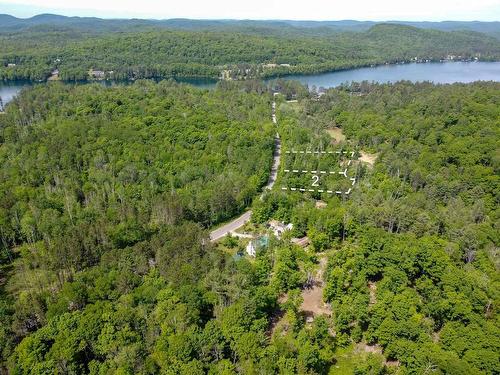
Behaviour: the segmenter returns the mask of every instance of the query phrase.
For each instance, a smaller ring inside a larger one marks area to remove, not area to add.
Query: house
[[[263,249],[267,248],[269,241],[269,237],[267,236],[260,236],[259,238],[253,239],[247,244],[246,249],[247,254],[253,257],[255,257],[257,253],[258,252]]]
[[[100,70],[90,70],[90,72],[89,73],[92,78],[100,79],[104,79],[105,77],[105,72]]]
[[[14,67],[17,65],[14,63],[9,63],[8,62],[7,67]]]
[[[268,225],[269,227],[277,238],[281,238],[282,234],[287,231],[293,229],[293,224],[290,223],[285,225],[285,224],[279,221],[275,220],[271,220]]]
[[[47,79],[50,81],[57,80],[59,79],[59,71],[57,68],[55,69],[51,72],[51,76]]]

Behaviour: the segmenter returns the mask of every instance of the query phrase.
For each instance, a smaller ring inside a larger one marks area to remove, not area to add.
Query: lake
[[[386,65],[311,75],[294,75],[286,77],[286,79],[292,79],[308,85],[311,89],[312,86],[328,88],[339,86],[343,83],[355,81],[356,82],[366,81],[384,83],[405,80],[417,82],[429,81],[442,84],[459,82],[466,83],[476,81],[500,81],[500,62],[446,62],[442,63],[414,63],[394,65]]]
[[[429,81],[436,83],[450,83],[461,82],[466,83],[480,80],[485,81],[500,81],[500,62],[447,62],[443,63],[414,63],[395,65],[386,65],[311,75],[292,75],[283,78],[289,80],[297,80],[311,88],[312,86],[328,88],[337,86],[346,82],[359,81],[372,81],[382,83],[406,80],[414,82]],[[4,83],[0,82],[0,96],[5,104],[9,101],[24,87],[31,83],[21,82]],[[202,88],[211,88],[215,87],[215,82],[208,79],[179,79],[179,82],[187,83]],[[127,84],[132,82],[101,82],[106,85]]]
[[[0,97],[2,100],[4,105],[10,101],[26,84],[16,82],[10,83],[1,82],[0,80]]]

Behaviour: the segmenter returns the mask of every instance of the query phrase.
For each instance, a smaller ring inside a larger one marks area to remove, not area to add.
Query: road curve
[[[251,211],[249,210],[237,218],[230,222],[215,230],[210,233],[210,241],[216,241],[224,237],[229,233],[241,227],[250,220],[251,215]]]
[[[228,223],[210,232],[210,240],[213,242],[225,237],[228,233],[232,232],[241,227],[250,220],[251,214],[251,210],[244,213],[240,216]],[[271,190],[274,185],[276,181],[281,157],[281,142],[278,132],[274,139],[274,145],[273,160],[271,169],[269,179],[265,187],[264,186],[264,191]],[[272,111],[272,115],[273,123],[277,123],[276,119],[275,110],[276,105],[273,100]],[[261,200],[264,193],[261,196]]]

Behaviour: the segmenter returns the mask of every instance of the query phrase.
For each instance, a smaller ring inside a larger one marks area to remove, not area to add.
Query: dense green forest
[[[357,84],[330,90],[319,99],[294,83],[280,83],[285,93],[298,93],[298,104],[277,98],[278,129],[285,149],[322,145],[330,139],[325,130],[337,125],[348,139],[343,146],[378,155],[374,165],[357,163],[359,182],[349,197],[282,192],[278,189],[254,200],[268,177],[275,131],[270,120],[271,96],[262,84],[221,83],[213,92],[167,82],[140,81],[130,86],[107,88],[97,85],[72,86],[55,83],[30,89],[14,100],[0,118],[0,186],[1,258],[0,345],[2,365],[13,374],[93,373],[143,374],[329,374],[498,374],[500,349],[498,247],[498,216],[500,119],[500,83],[442,85],[401,83],[390,85]],[[271,242],[255,259],[232,257],[240,242],[228,237],[219,244],[210,243],[205,229],[232,216],[251,204],[253,226],[273,218],[294,223],[293,236],[309,235],[312,245],[305,250],[290,243],[289,236]],[[324,300],[331,304],[332,316],[317,316],[311,324],[301,311],[301,291],[311,271],[326,257]],[[318,210],[314,202],[321,197],[328,206]],[[364,347],[380,348],[377,353],[361,352]]]
[[[92,78],[121,80],[128,79],[179,77],[206,77],[215,79],[222,76],[235,79],[277,76],[296,73],[315,73],[378,64],[426,60],[438,61],[452,55],[460,59],[500,60],[500,41],[493,37],[470,31],[460,31],[446,32],[392,24],[378,24],[363,32],[334,32],[321,35],[311,35],[300,29],[289,35],[262,28],[260,32],[249,32],[243,27],[230,32],[216,30],[165,30],[156,28],[140,29],[134,31],[93,33],[61,26],[45,26],[16,32],[0,33],[0,80],[24,79],[45,81],[57,70],[57,78],[68,81],[84,80]],[[92,75],[91,70],[98,72]]]
[[[360,182],[349,200],[329,199],[327,209],[317,210],[311,200],[298,193],[276,193],[255,204],[254,220],[264,222],[271,218],[293,222],[296,236],[308,234],[316,251],[326,251],[328,262],[324,298],[331,303],[336,345],[345,346],[380,348],[384,356],[376,367],[358,369],[356,373],[392,373],[495,374],[499,372],[500,328],[497,312],[499,284],[498,236],[500,183],[498,151],[500,147],[500,85],[496,83],[443,85],[401,83],[393,85],[372,85],[363,83],[328,91],[320,100],[303,100],[300,110],[290,104],[283,103],[280,110],[291,119],[284,122],[282,133],[288,143],[303,148],[322,136],[324,129],[340,126],[352,146],[379,156],[372,170],[367,164],[359,165],[358,176]],[[303,123],[307,128],[294,131]]]
[[[82,270],[102,264],[112,254],[119,258],[132,249],[129,272],[113,270],[117,263],[103,273],[111,289],[115,275],[128,286],[115,297],[142,283],[141,276],[135,275],[136,267],[142,268],[141,275],[148,270],[148,259],[155,260],[176,273],[177,282],[185,287],[202,276],[203,256],[211,247],[202,228],[233,216],[250,203],[259,188],[267,181],[273,146],[269,97],[232,90],[203,91],[165,81],[159,84],[138,82],[132,86],[106,89],[97,85],[75,86],[53,84],[26,92],[12,103],[0,120],[0,193],[0,225],[2,274],[13,272],[9,292],[18,297],[13,315],[8,301],[2,300],[1,349],[5,355],[17,339],[47,324],[50,316],[58,316],[65,308],[53,315],[46,309],[55,302],[50,296],[54,290],[68,287]],[[169,249],[175,249],[179,256],[173,257]],[[167,283],[173,275],[169,278],[153,282]],[[81,369],[73,363],[67,368]]]

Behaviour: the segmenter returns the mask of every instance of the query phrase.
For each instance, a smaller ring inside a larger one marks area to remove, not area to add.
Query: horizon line
[[[199,21],[249,21],[272,22],[280,21],[285,22],[315,22],[319,23],[334,22],[372,22],[376,23],[393,22],[407,22],[430,23],[460,22],[469,23],[479,22],[484,23],[500,23],[500,20],[491,21],[473,20],[443,19],[438,21],[434,20],[413,20],[393,19],[377,20],[373,19],[369,20],[353,19],[348,18],[344,19],[331,19],[327,20],[309,19],[271,18],[267,19],[249,18],[198,18],[182,17],[160,18],[123,17],[106,17],[77,15],[67,15],[48,12],[43,13],[39,13],[29,17],[21,17],[6,13],[0,13],[0,16],[9,16],[21,20],[27,20],[41,16],[55,16],[69,18],[91,18],[103,20],[133,20],[156,21],[182,20]]]

